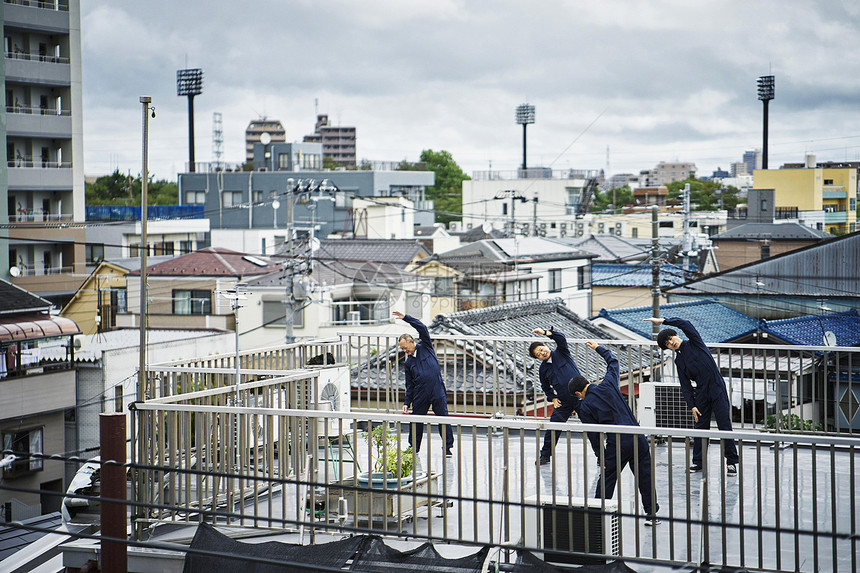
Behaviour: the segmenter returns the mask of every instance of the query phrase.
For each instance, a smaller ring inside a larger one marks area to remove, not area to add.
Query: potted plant
[[[369,440],[372,449],[371,458],[372,473],[363,473],[358,476],[359,484],[379,488],[385,487],[396,488],[411,481],[411,475],[413,467],[413,452],[411,446],[399,451],[397,436],[387,422],[383,423],[364,433],[364,437]]]

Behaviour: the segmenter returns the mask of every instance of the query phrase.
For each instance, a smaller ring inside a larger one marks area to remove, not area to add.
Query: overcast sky
[[[151,95],[158,116],[150,121],[150,172],[158,179],[174,180],[188,160],[187,98],[176,96],[176,69],[203,68],[204,92],[195,98],[196,161],[212,161],[212,112],[223,114],[224,161],[244,162],[244,131],[250,121],[263,116],[282,121],[291,142],[313,132],[316,112],[328,114],[332,124],[357,127],[357,159],[417,161],[422,149],[447,150],[467,173],[485,169],[514,170],[522,163],[522,128],[513,120],[516,106],[527,101],[536,107],[536,124],[528,126],[528,165],[558,168],[608,169],[609,174],[652,168],[661,160],[695,162],[701,176],[740,160],[744,150],[762,146],[762,103],[757,99],[756,80],[760,75],[775,75],[776,97],[770,104],[769,167],[802,160],[806,152],[816,153],[819,160],[860,160],[860,4],[854,0],[724,0],[720,2],[687,0],[470,1],[450,0],[253,0],[209,0],[205,2],[84,0],[81,7],[85,168],[86,175],[141,171],[141,95]]]

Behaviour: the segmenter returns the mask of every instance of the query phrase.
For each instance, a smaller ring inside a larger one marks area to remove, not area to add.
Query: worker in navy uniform
[[[407,414],[411,405],[413,415],[425,415],[432,406],[435,416],[448,416],[446,389],[442,381],[441,368],[428,329],[420,320],[396,311],[392,314],[411,325],[417,332],[419,337],[418,342],[409,334],[403,334],[399,337],[398,346],[408,355],[404,366],[406,386],[403,414]],[[450,425],[440,423],[439,428],[440,435],[445,442],[446,457],[451,457],[454,444],[453,431]],[[415,444],[410,431],[409,441],[416,454],[420,451],[424,427],[423,423],[415,423]]]
[[[674,329],[665,329],[658,332],[657,343],[661,349],[671,349],[675,351],[675,362],[683,396],[692,413],[695,429],[710,429],[712,415],[716,420],[719,430],[732,431],[731,410],[725,382],[713,357],[697,330],[689,321],[679,318],[652,318],[643,319],[656,324],[678,327],[688,337],[687,341],[682,340]],[[723,440],[727,476],[736,477],[739,458],[734,440]],[[692,464],[688,470],[692,473],[702,471],[702,439],[694,439]],[[694,380],[697,387],[691,386]]]
[[[539,378],[543,391],[547,398],[551,400],[553,405],[553,412],[550,418],[550,422],[566,422],[576,410],[579,403],[578,399],[570,394],[568,390],[568,382],[573,377],[581,374],[571,354],[564,334],[548,329],[535,328],[532,333],[547,336],[556,343],[556,350],[550,351],[549,347],[543,342],[537,341],[532,343],[529,348],[529,353],[532,357],[542,361],[539,370]],[[544,438],[544,443],[540,452],[539,465],[549,464],[555,444],[560,436],[560,432],[552,431],[546,431]]]
[[[580,400],[578,415],[582,423],[627,426],[640,426],[619,387],[619,362],[610,349],[588,340],[587,345],[598,353],[606,362],[606,374],[601,382],[591,383],[583,376],[576,376],[569,381],[569,391]],[[607,433],[605,434],[604,463],[595,496],[599,498],[612,499],[619,472],[628,464],[636,477],[646,516],[646,525],[655,525],[660,522],[655,518],[660,505],[652,497],[651,457],[648,439],[643,435]],[[588,437],[595,454],[600,460],[600,433],[588,432]],[[617,456],[620,448],[620,460]]]

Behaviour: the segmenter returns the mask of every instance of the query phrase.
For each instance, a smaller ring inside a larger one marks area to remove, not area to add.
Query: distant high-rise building
[[[762,169],[762,153],[761,149],[757,148],[752,150],[748,150],[744,152],[742,161],[746,166],[746,174],[753,174],[756,169]]]
[[[659,187],[677,181],[682,181],[695,176],[696,171],[696,167],[694,163],[680,162],[661,162],[653,169],[648,171],[640,172],[640,183],[645,187]]]
[[[748,167],[746,163],[742,162],[733,162],[730,166],[730,172],[732,177],[736,177],[744,175],[752,175],[752,172],[748,171]]]
[[[356,127],[350,127],[330,126],[327,114],[317,115],[314,134],[304,136],[304,142],[315,143],[321,143],[323,147],[323,159],[329,158],[338,166],[352,168],[356,167]]]
[[[253,161],[254,157],[254,143],[261,143],[261,137],[264,132],[269,134],[270,142],[277,143],[282,143],[286,142],[286,133],[284,128],[279,120],[274,120],[263,117],[259,119],[251,121],[245,131],[246,147],[246,161]]]
[[[80,1],[44,2],[10,2],[4,2],[2,21],[5,47],[4,89],[2,95],[0,133],[5,141],[6,163],[0,170],[0,222],[9,224],[8,231],[0,230],[0,237],[10,239],[0,242],[0,277],[11,278],[15,284],[32,292],[42,295],[59,304],[78,287],[87,256],[96,259],[95,249],[85,250],[85,228],[72,223],[85,221],[85,189],[83,159],[81,32]]]

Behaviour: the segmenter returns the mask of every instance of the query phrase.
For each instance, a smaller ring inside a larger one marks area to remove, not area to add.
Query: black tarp
[[[482,548],[478,552],[463,557],[450,559],[442,557],[430,543],[425,543],[414,549],[406,551],[400,551],[387,546],[378,536],[369,536],[368,543],[362,547],[360,553],[353,562],[351,569],[365,573],[412,572],[433,573],[454,573],[481,572],[483,564],[489,550],[489,546]]]
[[[591,565],[585,565],[578,567],[561,567],[550,564],[540,559],[527,551],[517,551],[517,558],[514,564],[502,567],[504,571],[511,571],[515,573],[570,573],[574,571],[577,573],[636,573],[620,561],[615,561],[607,564]]]
[[[278,542],[246,543],[237,541],[217,531],[209,524],[201,523],[198,527],[185,560],[183,573],[282,573],[298,571],[324,571],[342,568],[355,554],[366,541],[363,537],[354,537],[335,542],[316,545],[301,545]]]

